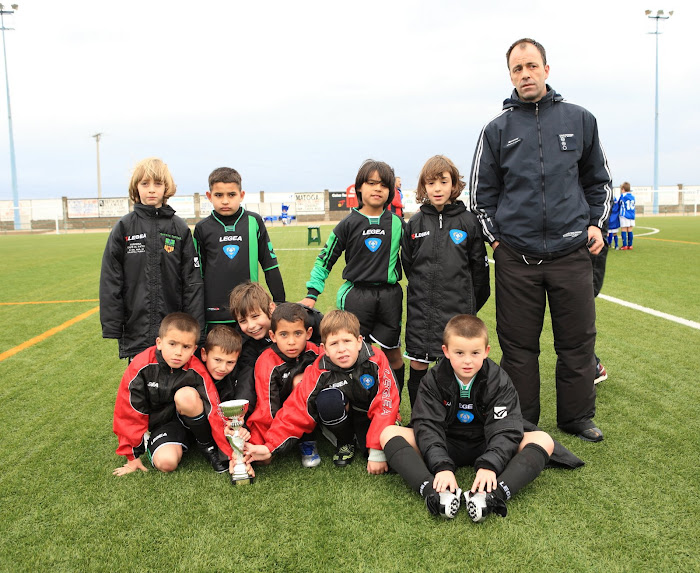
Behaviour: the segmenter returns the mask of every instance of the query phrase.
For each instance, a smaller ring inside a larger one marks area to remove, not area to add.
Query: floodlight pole
[[[18,6],[17,4],[13,4],[10,10],[5,10],[3,4],[0,4],[0,29],[2,33],[3,52],[4,60],[6,87],[8,119],[11,171],[14,213],[14,229],[17,230],[21,229],[21,222],[18,191],[13,130],[11,110],[9,81],[5,40],[5,30],[13,30],[13,28],[6,28],[4,24],[4,15],[13,15]]]
[[[659,186],[658,182],[659,164],[659,128],[658,124],[659,116],[659,37],[660,33],[659,26],[659,20],[667,20],[673,15],[673,11],[670,11],[668,16],[665,16],[663,10],[658,10],[656,14],[652,14],[650,9],[645,11],[648,18],[655,20],[655,32],[648,32],[655,35],[656,39],[656,43],[655,86],[655,105],[654,128],[654,184],[652,213],[657,214],[659,209],[658,202],[658,194]]]
[[[96,139],[97,155],[97,196],[99,200],[102,196],[101,189],[100,160],[100,155],[99,144],[102,134],[103,133],[97,133],[92,136]]]

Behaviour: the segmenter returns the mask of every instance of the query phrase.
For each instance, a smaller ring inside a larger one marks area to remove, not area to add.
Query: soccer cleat
[[[220,460],[218,448],[215,443],[203,444],[197,442],[197,447],[213,468],[218,473],[223,473],[228,471],[228,464]]]
[[[461,489],[457,488],[455,493],[448,491],[440,493],[435,492],[428,495],[425,499],[426,507],[432,515],[440,515],[450,519],[454,518],[460,506],[462,493]]]
[[[333,460],[334,464],[338,467],[343,467],[349,465],[352,461],[354,457],[355,453],[355,448],[354,444],[344,444],[338,446],[333,456]]]
[[[607,380],[608,376],[605,367],[599,361],[596,366],[596,377],[594,380],[594,384],[597,384],[602,381]]]
[[[303,441],[305,442],[300,442],[299,447],[301,454],[301,462],[303,467],[310,468],[318,466],[321,462],[321,459],[317,449],[316,441]]]
[[[504,501],[492,493],[484,492],[478,492],[474,493],[468,491],[464,494],[468,512],[473,522],[477,523],[483,521],[490,513],[495,513],[504,518],[507,514],[507,508]]]

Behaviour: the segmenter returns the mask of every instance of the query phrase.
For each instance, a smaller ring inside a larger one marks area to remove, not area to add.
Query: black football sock
[[[408,388],[409,398],[411,407],[412,409],[416,400],[419,386],[420,382],[426,374],[428,370],[420,370],[410,367],[409,371]]]
[[[180,418],[193,434],[197,442],[208,445],[214,441],[213,438],[210,425],[207,417],[203,410],[201,414],[195,417],[191,417],[179,414]]]
[[[434,477],[428,470],[422,458],[402,436],[395,436],[386,443],[384,449],[388,465],[402,477],[413,490],[425,497],[434,492],[433,484]]]
[[[392,369],[396,379],[399,393],[399,397],[401,398],[402,391],[404,386],[405,364],[402,364],[400,368],[396,369]]]
[[[339,447],[346,444],[354,445],[355,441],[355,433],[351,415],[348,413],[344,420],[339,423],[331,425],[323,424],[333,433],[337,440],[337,446]]]
[[[505,501],[510,499],[521,489],[536,478],[542,471],[549,460],[549,456],[545,450],[540,446],[533,443],[529,443],[518,453],[513,457],[497,480],[498,486],[494,493],[498,497]]]

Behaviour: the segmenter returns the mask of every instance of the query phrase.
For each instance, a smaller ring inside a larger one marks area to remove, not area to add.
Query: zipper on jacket
[[[543,221],[543,234],[542,238],[544,247],[542,252],[547,252],[547,243],[546,238],[547,230],[545,186],[545,180],[544,163],[542,141],[541,127],[539,117],[539,104],[537,101],[535,111],[538,135],[539,155],[540,160],[541,180],[542,207]]]
[[[442,213],[440,213],[439,216],[439,228],[442,229],[443,225],[442,217]]]

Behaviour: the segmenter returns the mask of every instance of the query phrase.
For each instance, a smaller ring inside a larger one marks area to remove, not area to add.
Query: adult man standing
[[[599,140],[595,117],[585,109],[567,102],[546,84],[549,73],[544,46],[525,37],[512,44],[506,55],[514,92],[504,103],[503,111],[483,128],[475,151],[470,182],[471,208],[482,223],[485,238],[494,248],[497,331],[503,355],[501,365],[512,379],[519,394],[523,416],[532,423],[538,424],[540,413],[539,343],[547,299],[550,307],[556,354],[557,425],[563,430],[588,441],[599,442],[604,436],[592,420],[595,413],[595,309],[590,254],[598,254],[603,246],[602,230],[606,228],[612,200],[612,182],[605,155]]]

